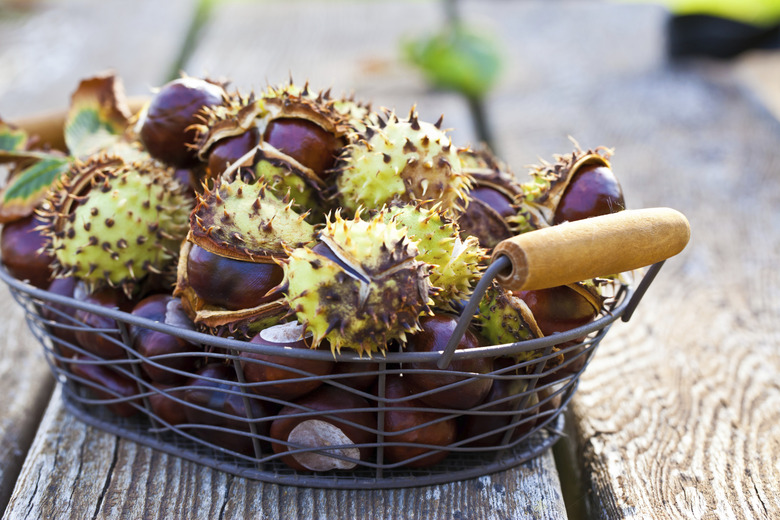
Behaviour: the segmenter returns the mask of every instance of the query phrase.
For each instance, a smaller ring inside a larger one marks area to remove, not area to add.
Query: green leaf
[[[102,119],[97,109],[83,108],[74,114],[72,118],[66,123],[65,132],[66,145],[73,156],[86,156],[112,145],[118,140],[118,133],[116,127]]]
[[[50,188],[68,169],[70,164],[70,158],[60,157],[49,157],[36,162],[11,178],[5,188],[0,193],[0,222],[8,222],[31,214],[35,208],[44,199]]]
[[[0,151],[7,152],[17,152],[25,149],[28,141],[28,135],[24,130],[13,127],[5,123],[0,120]]]
[[[469,97],[476,98],[484,96],[495,84],[500,74],[501,60],[498,44],[486,34],[460,26],[449,27],[435,35],[414,40],[405,44],[405,53],[410,62],[419,67],[430,83],[436,87],[457,91]]]

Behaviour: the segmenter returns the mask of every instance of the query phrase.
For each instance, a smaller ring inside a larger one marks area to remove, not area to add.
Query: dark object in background
[[[728,59],[750,49],[773,49],[780,48],[780,24],[772,26],[760,26],[716,16],[700,14],[690,15],[672,15],[667,26],[668,48],[669,57],[676,58],[695,56],[705,56],[722,59]]]

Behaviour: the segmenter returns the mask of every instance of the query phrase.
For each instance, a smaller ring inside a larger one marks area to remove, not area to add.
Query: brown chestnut
[[[237,260],[220,256],[193,244],[188,255],[187,268],[188,283],[201,299],[209,304],[231,310],[242,310],[252,308],[276,299],[281,295],[279,291],[268,292],[276,287],[283,280],[283,269],[275,263],[256,263]]]
[[[188,372],[195,370],[198,359],[197,353],[201,351],[199,347],[179,337],[145,328],[131,325],[130,332],[134,349],[142,356],[148,358],[175,354],[177,356],[156,360],[152,363],[144,362],[140,365],[144,371],[153,382],[166,384],[174,384],[184,381],[188,376],[171,371],[170,369]],[[180,306],[178,300],[167,294],[156,294],[145,298],[136,304],[132,311],[133,315],[159,322],[171,324],[189,323]]]
[[[47,307],[40,307],[40,313],[43,318],[57,324],[48,325],[48,330],[54,339],[55,352],[64,357],[72,357],[77,353],[68,344],[79,346],[75,330],[67,327],[75,327],[79,324],[75,321],[76,315],[76,308],[66,305],[62,305],[51,302],[46,302]],[[53,279],[47,289],[49,293],[72,298],[78,281],[73,277]]]
[[[571,180],[556,208],[553,223],[558,224],[567,221],[574,221],[597,216],[604,215],[624,210],[626,206],[621,186],[610,168],[602,165],[587,165],[579,169]]]
[[[122,344],[121,335],[117,332],[99,332],[92,329],[118,329],[118,325],[114,319],[83,310],[77,310],[75,316],[77,320],[83,323],[87,327],[77,329],[75,333],[78,344],[84,349],[104,359],[117,359],[125,356],[126,352]],[[77,292],[76,297],[84,302],[112,309],[128,312],[132,309],[132,303],[121,290],[107,288],[80,298]]]
[[[2,262],[10,274],[15,278],[28,281],[33,286],[44,289],[49,285],[51,276],[51,264],[54,258],[49,254],[39,252],[47,242],[42,233],[35,228],[43,224],[34,214],[4,225],[0,237],[0,246],[2,254]]]
[[[427,446],[417,446],[397,445],[393,443],[406,443],[446,447],[455,442],[457,435],[457,427],[455,418],[443,419],[445,415],[427,410],[427,405],[418,399],[410,398],[413,392],[408,388],[406,378],[395,374],[387,374],[385,381],[385,397],[388,401],[384,413],[384,428],[386,444],[383,449],[385,460],[391,463],[400,463],[404,466],[417,468],[431,466],[443,460],[450,453],[445,449],[440,450]],[[417,458],[429,452],[431,454]]]
[[[196,138],[196,131],[192,126],[202,122],[197,117],[204,107],[221,104],[225,92],[221,86],[197,78],[185,77],[170,82],[161,87],[153,97],[142,120],[139,137],[149,153],[155,158],[175,167],[184,168],[197,164],[197,155],[192,146]]]
[[[172,426],[187,423],[186,406],[172,398],[184,399],[184,388],[170,385],[154,384],[153,386],[157,391],[150,394],[148,398],[151,410],[159,419]]]
[[[249,383],[273,383],[250,387],[253,391],[261,395],[281,399],[293,399],[308,393],[321,385],[323,380],[318,377],[331,373],[335,363],[331,360],[321,360],[298,358],[282,354],[272,355],[250,352],[243,352],[241,362],[245,379]],[[310,350],[310,335],[304,337],[305,328],[296,321],[265,328],[251,339],[250,343],[263,346],[274,347],[289,353],[294,349]]]
[[[334,377],[333,380],[356,390],[364,390],[368,389],[374,385],[378,378],[379,364],[377,363],[340,361],[336,363],[333,372],[334,376],[338,374],[338,377]]]
[[[273,421],[270,432],[273,439],[290,443],[307,448],[322,448],[322,451],[304,451],[286,455],[280,458],[291,468],[303,471],[326,471],[334,469],[351,469],[357,467],[359,461],[367,461],[372,455],[374,450],[373,446],[362,446],[376,441],[376,414],[367,400],[350,392],[332,386],[326,385],[316,391],[306,395],[291,405],[282,408],[277,419]],[[279,454],[298,449],[279,442],[272,442],[272,448],[275,453]],[[330,452],[335,455],[346,457],[355,460],[343,460],[327,454]],[[321,415],[307,415],[311,410],[324,413]],[[337,448],[327,448],[335,445],[341,446]]]
[[[545,336],[551,335],[557,332],[563,332],[586,324],[593,320],[598,313],[598,309],[585,297],[573,289],[567,286],[559,286],[551,288],[536,290],[514,292],[513,294],[521,299],[526,303],[533,314],[538,326]]]
[[[493,370],[493,359],[488,357],[480,357],[470,359],[454,360],[444,369],[438,369],[435,362],[421,363],[409,363],[404,375],[410,388],[419,393],[426,392],[470,379],[467,383],[421,396],[418,398],[432,407],[464,409],[471,408],[484,401],[491,387],[493,380],[488,377],[476,377],[481,374],[487,374]],[[410,336],[406,347],[409,352],[442,352],[454,331],[457,324],[457,318],[451,315],[440,314],[420,319],[421,331]],[[461,350],[479,347],[478,339],[471,331],[467,330],[456,349]],[[459,374],[455,372],[466,372],[474,376]],[[419,372],[418,370],[435,371],[433,372]]]
[[[141,404],[139,398],[132,398],[138,395],[138,386],[134,380],[115,370],[106,364],[99,364],[85,356],[77,355],[69,365],[73,375],[86,380],[90,383],[79,383],[99,399],[107,401],[104,406],[116,415],[123,417],[129,417],[137,413]],[[118,402],[108,402],[118,400],[122,400]]]
[[[257,146],[260,141],[260,135],[257,127],[252,127],[244,133],[226,138],[219,141],[213,146],[209,152],[208,159],[208,171],[210,177],[215,178],[221,175],[228,167]]]
[[[259,435],[267,435],[269,422],[258,420],[273,415],[273,408],[267,403],[256,398],[248,398],[235,383],[235,372],[233,368],[219,363],[212,363],[200,369],[188,383],[184,393],[185,400],[190,404],[185,411],[187,422],[195,424],[188,429],[206,441],[229,450],[248,455],[254,455],[254,444],[250,435],[250,422],[245,404],[245,399],[249,402],[252,421],[256,423],[256,430]],[[226,414],[235,418],[226,418],[213,412]],[[225,428],[227,431],[217,428]]]
[[[509,440],[514,440],[531,430],[536,421],[535,416],[538,412],[537,408],[521,414],[518,408],[525,399],[526,408],[531,408],[531,403],[537,403],[536,395],[528,397],[520,394],[528,388],[528,379],[517,377],[495,378],[490,392],[485,400],[485,404],[495,402],[495,404],[479,408],[481,412],[495,412],[488,415],[466,414],[461,419],[459,434],[462,439],[470,439],[482,436],[463,445],[483,447],[500,445],[507,431],[506,429],[496,431],[513,423],[517,423]],[[503,358],[496,360],[494,364],[496,370],[509,367],[515,364],[514,360]],[[501,372],[500,376],[516,376],[516,371]]]
[[[341,147],[341,143],[334,135],[315,123],[304,119],[294,118],[279,118],[269,122],[264,133],[264,140],[279,150],[313,171],[320,177],[324,177],[333,164]]]

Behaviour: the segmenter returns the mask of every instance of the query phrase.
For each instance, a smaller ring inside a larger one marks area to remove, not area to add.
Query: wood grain
[[[31,452],[20,476],[19,485],[6,510],[5,519],[123,518],[167,519],[176,518],[205,518],[238,519],[261,517],[267,519],[354,519],[407,518],[531,519],[550,520],[566,517],[551,451],[515,469],[452,484],[393,490],[326,490],[275,485],[233,476],[153,450],[85,425],[63,410],[57,390],[45,415]]]

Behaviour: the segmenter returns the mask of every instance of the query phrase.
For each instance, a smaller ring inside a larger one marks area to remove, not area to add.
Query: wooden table
[[[630,322],[613,327],[584,376],[569,412],[569,439],[550,453],[512,470],[456,484],[389,491],[328,491],[272,485],[234,477],[168,456],[86,426],[65,412],[47,374],[40,350],[20,322],[22,313],[9,302],[4,309],[6,328],[0,344],[0,392],[14,397],[0,402],[0,504],[7,518],[211,518],[566,518],[774,518],[780,516],[780,348],[780,279],[776,267],[780,258],[780,125],[773,115],[780,90],[772,56],[755,53],[736,61],[669,63],[664,54],[665,12],[658,7],[584,1],[570,2],[463,2],[464,18],[488,25],[504,45],[506,67],[501,83],[488,99],[488,115],[500,155],[522,176],[524,165],[570,150],[569,134],[586,147],[605,145],[615,148],[614,166],[631,207],[670,206],[689,216],[693,239],[684,254],[668,262]],[[423,118],[435,120],[442,112],[457,144],[469,144],[474,138],[466,103],[458,96],[428,90],[416,71],[399,60],[399,39],[439,27],[441,5],[430,2],[303,2],[219,2],[184,63],[187,74],[228,76],[242,89],[286,81],[288,75],[405,112],[416,102]],[[40,109],[63,108],[78,79],[111,66],[124,78],[129,94],[144,94],[167,79],[193,13],[192,2],[135,1],[131,10],[119,2],[83,1],[64,5],[31,3],[27,11],[0,11],[0,115],[9,120]]]

